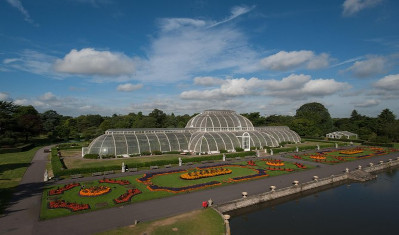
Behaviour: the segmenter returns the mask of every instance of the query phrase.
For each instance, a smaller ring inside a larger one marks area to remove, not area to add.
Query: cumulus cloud
[[[399,74],[395,74],[393,75],[389,75],[384,77],[373,84],[374,87],[379,89],[391,91],[390,90],[398,91],[399,89]]]
[[[381,0],[345,0],[342,6],[343,6],[343,13],[342,11],[343,16],[350,16],[354,15],[358,12],[364,9],[374,7],[383,1]]]
[[[204,77],[195,77],[194,79],[194,83],[195,85],[206,86],[213,86],[220,85],[225,82],[224,81],[224,80],[219,78],[207,76],[202,76]]]
[[[352,72],[353,75],[358,78],[365,78],[374,76],[385,72],[386,68],[386,64],[387,62],[385,58],[381,57],[377,56],[379,57],[368,57],[368,59],[360,61],[357,61],[350,67],[346,70]]]
[[[84,75],[114,76],[126,75],[130,75],[134,73],[135,69],[135,65],[134,60],[121,53],[114,52],[108,51],[99,51],[92,48],[85,48],[80,50],[73,49],[62,59],[57,59],[54,65],[54,70],[61,73]]]
[[[263,96],[283,98],[292,100],[299,99],[306,99],[310,97],[322,97],[332,95],[338,92],[349,89],[351,87],[348,83],[335,81],[334,79],[314,79],[312,80],[310,76],[301,74],[299,75],[293,74],[280,80],[271,79],[267,80],[256,78],[245,79],[247,78],[225,79],[219,88],[204,90],[191,90],[182,92],[179,96],[183,99],[199,100],[204,99],[227,99],[231,97],[244,96]]]
[[[306,50],[301,50],[299,51],[281,51],[277,53],[264,58],[260,62],[261,66],[266,69],[281,71],[284,71],[304,66],[309,69],[318,69],[326,67],[329,65],[329,61],[330,59],[328,54],[324,53],[317,55],[312,51]]]
[[[8,101],[9,99],[9,94],[5,92],[0,92],[0,101]]]
[[[354,105],[355,107],[362,108],[366,108],[375,106],[379,105],[380,101],[378,100],[372,99],[368,99],[370,100],[366,100],[362,102],[356,103]]]
[[[129,92],[141,89],[143,86],[143,84],[135,84],[128,83],[124,84],[118,85],[117,90],[120,91],[125,92]]]
[[[7,0],[8,3],[12,6],[18,9],[22,14],[24,16],[24,20],[36,26],[38,26],[33,20],[30,15],[28,11],[24,8],[20,0]]]

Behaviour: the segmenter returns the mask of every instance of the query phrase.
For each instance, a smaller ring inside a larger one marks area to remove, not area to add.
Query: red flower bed
[[[255,162],[252,160],[251,160],[246,163],[251,166],[256,166]]]
[[[89,204],[83,204],[73,203],[67,202],[63,200],[57,200],[55,201],[50,201],[48,205],[49,208],[52,209],[63,208],[71,210],[73,212],[90,209],[90,208]]]
[[[48,193],[49,196],[57,195],[61,194],[65,191],[69,190],[75,187],[80,186],[80,184],[78,183],[71,183],[64,186],[64,187],[50,190]]]
[[[138,194],[143,193],[140,190],[135,188],[136,189],[130,189],[125,193],[121,195],[117,198],[113,200],[116,204],[122,203],[130,201],[133,196]]]
[[[124,185],[128,185],[131,183],[127,180],[123,180],[107,179],[103,179],[98,181],[100,182],[98,183],[108,183],[115,184]]]
[[[295,170],[288,168],[273,167],[268,167],[267,170],[274,171],[284,171],[291,172]]]
[[[293,158],[296,159],[301,159],[303,158],[297,155],[294,155]]]
[[[304,165],[300,163],[295,163],[297,162],[293,163],[299,168],[304,169],[308,168]]]

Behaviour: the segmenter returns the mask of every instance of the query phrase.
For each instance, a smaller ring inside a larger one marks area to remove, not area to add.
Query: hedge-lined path
[[[341,174],[345,168],[354,169],[359,165],[365,166],[371,162],[376,164],[381,160],[386,161],[391,158],[399,157],[399,153],[392,153],[387,155],[333,165],[316,164],[321,166],[310,170],[273,177],[269,177],[241,183],[228,185],[211,189],[180,194],[170,197],[141,202],[128,205],[101,210],[70,216],[52,219],[44,221],[38,221],[40,205],[40,200],[42,183],[45,166],[45,161],[36,163],[37,166],[42,165],[42,168],[38,167],[32,168],[34,164],[30,167],[24,177],[33,174],[35,179],[28,182],[23,180],[20,187],[23,189],[24,184],[32,184],[36,186],[27,188],[34,191],[24,197],[9,209],[10,213],[5,217],[0,219],[1,228],[0,233],[15,234],[90,234],[133,224],[135,220],[146,221],[162,218],[190,211],[196,209],[201,208],[201,202],[210,198],[217,204],[237,199],[241,197],[241,192],[246,191],[250,195],[262,193],[268,191],[270,186],[274,185],[280,188],[291,186],[294,180],[298,180],[302,182],[310,181],[315,174],[321,178],[330,176],[334,174]],[[40,159],[47,159],[41,148],[35,156],[34,161],[40,161]],[[96,180],[103,177],[90,177],[82,179],[68,181],[79,181]],[[109,175],[108,177],[116,177],[133,173],[119,174]],[[68,180],[56,182],[65,184]],[[278,154],[272,158],[281,158]],[[146,172],[138,172],[133,174],[142,174]],[[184,166],[191,168],[196,166],[195,165],[190,166]],[[282,158],[281,159],[287,161],[290,159]],[[310,162],[303,162],[307,164],[313,164]],[[14,206],[22,204],[17,208]],[[166,169],[160,169],[154,171],[164,170]]]

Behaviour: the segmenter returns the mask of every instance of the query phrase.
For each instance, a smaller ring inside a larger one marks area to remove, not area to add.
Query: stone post
[[[270,188],[271,192],[275,192],[276,186],[270,186]]]
[[[346,168],[345,171],[345,173],[349,173],[349,168]]]
[[[273,155],[273,149],[270,149],[270,155]]]
[[[210,198],[208,201],[208,205],[210,208],[213,204],[213,200]]]
[[[48,173],[47,168],[44,173],[44,182],[47,182],[48,180]]]
[[[224,216],[224,220],[225,224],[229,224],[230,215],[226,214]]]
[[[122,162],[122,166],[121,171],[123,174],[125,171],[125,166],[124,162]]]
[[[299,149],[296,145],[296,150],[295,150],[298,154],[299,150]]]
[[[320,150],[320,146],[318,144],[317,146],[317,150]]]
[[[318,182],[319,177],[317,176],[313,176],[313,180],[316,182]]]
[[[182,160],[180,156],[179,159],[179,166],[182,166]]]
[[[381,164],[385,163],[383,161],[379,161],[380,165]]]
[[[374,164],[373,163],[369,163],[369,166],[372,167],[373,167]]]
[[[260,151],[258,150],[256,150],[256,156],[259,157],[260,157]]]
[[[242,192],[242,198],[245,198],[243,199],[247,198],[248,193],[246,192]]]
[[[294,180],[296,181],[293,181],[294,186],[298,186],[299,182],[300,181]]]
[[[264,152],[265,153],[267,153],[267,149],[265,147]]]
[[[335,143],[335,148],[338,149],[338,143]]]
[[[361,170],[362,168],[362,166],[360,164],[358,167],[358,170]]]

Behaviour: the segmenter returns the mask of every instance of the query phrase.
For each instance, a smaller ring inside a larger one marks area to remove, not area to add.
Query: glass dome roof
[[[199,129],[199,131],[233,131],[250,130],[254,130],[253,124],[245,117],[236,113],[235,111],[229,110],[207,110],[202,113],[197,115],[189,120],[185,128],[192,128]]]

